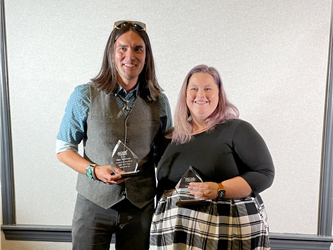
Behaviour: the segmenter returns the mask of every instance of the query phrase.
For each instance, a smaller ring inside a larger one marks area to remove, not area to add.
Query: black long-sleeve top
[[[265,142],[260,135],[251,124],[240,119],[234,119],[222,124],[216,125],[213,131],[200,133],[201,134],[194,135],[194,139],[187,143],[177,145],[174,143],[169,143],[158,165],[157,173],[158,185],[158,197],[162,194],[164,190],[173,189],[183,175],[191,165],[197,170],[204,181],[220,182],[238,176],[242,176],[252,189],[254,197],[261,192],[271,186],[274,178],[274,168],[273,161]]]

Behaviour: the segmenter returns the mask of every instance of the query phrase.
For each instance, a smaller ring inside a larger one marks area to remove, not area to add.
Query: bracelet
[[[91,179],[94,180],[96,180],[96,177],[94,171],[95,173],[94,168],[98,165],[94,164],[90,164],[86,169],[86,176]]]

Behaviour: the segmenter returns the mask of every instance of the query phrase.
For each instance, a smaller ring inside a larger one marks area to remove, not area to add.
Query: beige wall
[[[55,140],[68,98],[74,87],[87,82],[96,75],[100,67],[104,48],[114,21],[123,19],[140,20],[146,23],[153,49],[159,82],[167,94],[173,111],[181,84],[186,74],[192,67],[203,63],[215,67],[220,71],[229,99],[239,108],[242,118],[252,123],[266,141],[273,157],[276,169],[276,178],[272,187],[262,194],[269,214],[271,232],[316,234],[317,224],[323,126],[331,9],[331,0],[287,0],[271,1],[267,0],[245,1],[213,0],[204,2],[196,0],[170,1],[141,0],[131,1],[70,1],[12,0],[5,2],[8,51],[9,82],[13,139],[17,224],[70,225],[74,206],[76,173],[56,160],[55,153]],[[1,240],[2,249],[70,249],[70,243],[13,242]]]

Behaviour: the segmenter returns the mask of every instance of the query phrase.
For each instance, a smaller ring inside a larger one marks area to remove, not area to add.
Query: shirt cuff
[[[74,151],[78,153],[78,145],[59,140],[57,140],[56,143],[56,154],[60,153],[61,152],[70,150]]]

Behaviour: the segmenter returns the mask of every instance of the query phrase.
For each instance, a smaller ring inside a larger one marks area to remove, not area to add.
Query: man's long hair
[[[186,103],[187,93],[187,88],[189,81],[193,74],[198,73],[206,73],[210,75],[214,78],[215,83],[218,87],[219,91],[219,99],[218,104],[216,108],[213,112],[206,120],[207,130],[209,131],[213,129],[217,123],[223,123],[231,119],[237,119],[239,116],[239,112],[237,108],[231,103],[227,99],[225,91],[223,87],[221,78],[219,73],[215,68],[204,65],[199,65],[190,70],[190,71],[186,76],[179,94],[177,105],[175,111],[174,125],[174,129],[172,133],[172,141],[178,144],[187,143],[193,138],[192,133],[192,129],[191,114],[189,109]],[[167,136],[170,137],[171,135]]]
[[[154,101],[163,90],[159,85],[156,77],[154,61],[150,41],[148,35],[144,30],[141,31],[135,28],[130,22],[129,25],[124,26],[120,29],[114,29],[111,33],[107,42],[106,47],[104,52],[103,61],[100,71],[95,78],[91,79],[96,85],[100,89],[109,94],[111,93],[114,94],[118,87],[117,78],[117,71],[115,66],[114,57],[114,45],[117,39],[123,34],[131,30],[139,35],[143,40],[146,46],[146,53],[145,64],[143,69],[139,76],[140,85],[139,86],[139,93],[140,97],[149,102]]]

